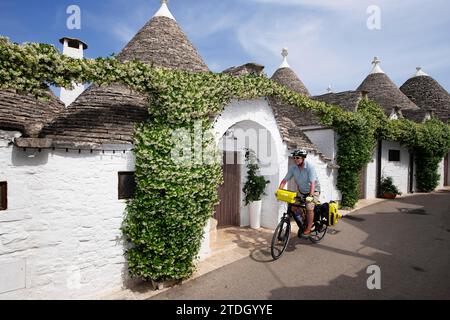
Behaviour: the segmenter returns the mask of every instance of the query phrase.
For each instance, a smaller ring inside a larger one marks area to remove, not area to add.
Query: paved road
[[[285,253],[280,260],[272,262],[269,248],[253,252],[250,257],[241,260],[151,298],[164,300],[219,299],[241,300],[252,299],[420,299],[450,299],[450,190],[428,194],[421,194],[379,203],[360,210],[343,219],[335,228],[336,234],[327,234],[322,243],[313,245],[307,241],[293,237]],[[381,268],[381,290],[368,290],[367,285],[367,267],[376,264]]]

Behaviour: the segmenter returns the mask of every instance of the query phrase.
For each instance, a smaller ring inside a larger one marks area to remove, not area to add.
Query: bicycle
[[[301,202],[294,204],[288,203],[287,211],[283,215],[279,223],[275,230],[272,240],[271,247],[271,254],[274,260],[279,259],[284,252],[290,239],[291,227],[291,217],[295,220],[299,228],[298,235],[300,239],[303,235],[303,233],[307,226],[306,217],[306,204],[303,198],[296,196],[296,200]],[[319,243],[324,238],[328,228],[328,225],[319,212],[315,211],[314,217],[314,221],[311,234],[307,236],[312,243]],[[295,219],[294,214],[292,210],[292,206],[299,207],[301,211],[299,216],[303,216],[301,220]]]

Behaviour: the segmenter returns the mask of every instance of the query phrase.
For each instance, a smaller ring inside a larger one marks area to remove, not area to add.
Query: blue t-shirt
[[[310,191],[310,183],[315,182],[315,192],[320,192],[320,186],[314,166],[306,161],[303,168],[300,168],[296,165],[291,166],[284,180],[289,181],[293,176],[297,184],[301,193],[308,194]]]

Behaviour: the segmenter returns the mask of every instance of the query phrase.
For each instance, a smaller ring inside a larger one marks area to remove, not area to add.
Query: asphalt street
[[[339,222],[320,244],[313,244],[304,239],[298,239],[294,233],[285,254],[278,261],[271,261],[270,248],[254,250],[250,256],[169,290],[152,298],[159,300],[203,300],[218,299],[223,300],[274,299],[288,300],[293,299],[450,299],[450,190],[427,194],[418,194],[394,200],[385,201],[362,209],[353,213]],[[376,264],[380,269],[380,289],[369,290],[367,284],[370,275],[367,271],[368,267]]]

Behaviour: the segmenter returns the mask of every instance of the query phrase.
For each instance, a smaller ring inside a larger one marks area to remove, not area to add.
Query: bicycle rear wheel
[[[282,219],[282,220],[278,225],[273,235],[271,246],[271,254],[274,260],[276,260],[281,257],[281,256],[285,250],[289,241],[291,229],[291,225],[289,220],[287,219]]]
[[[327,231],[328,226],[322,221],[320,222],[315,222],[315,230],[311,232],[311,234],[309,238],[311,242],[316,243],[318,243],[324,238]]]

